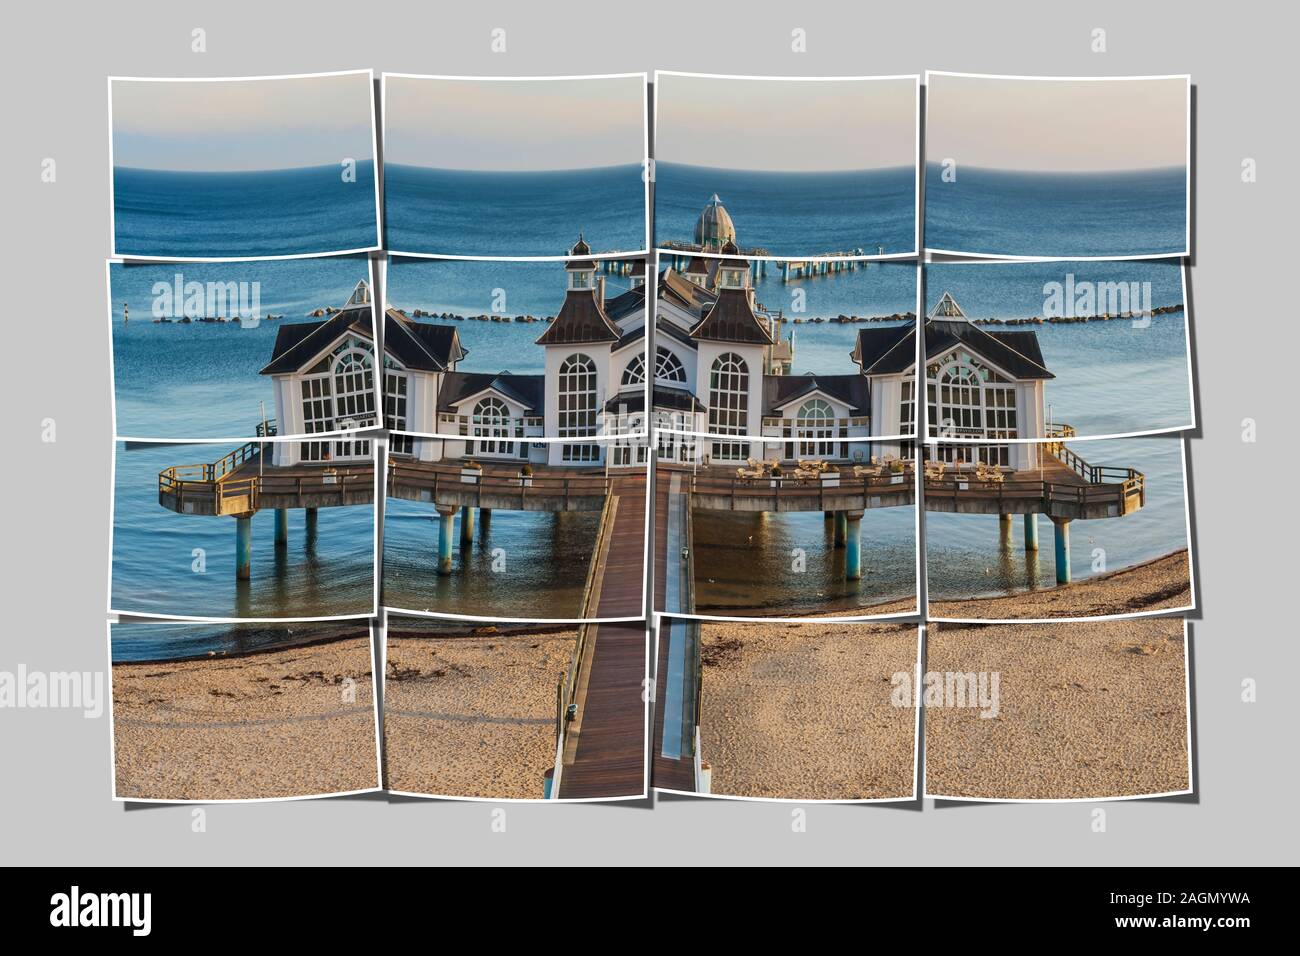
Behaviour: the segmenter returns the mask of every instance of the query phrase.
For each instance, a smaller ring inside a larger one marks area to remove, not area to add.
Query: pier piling
[[[461,508],[461,538],[462,544],[470,544],[473,542],[475,529],[475,509],[471,506],[466,505]]]
[[[1069,520],[1053,518],[1055,543],[1055,558],[1056,580],[1057,584],[1068,584],[1071,580],[1070,551],[1069,544]]]
[[[236,517],[236,580],[249,580],[251,576],[251,565],[252,513]]]
[[[318,509],[314,508],[305,508],[305,518],[306,536],[309,541],[314,541],[317,531],[317,517]]]
[[[453,561],[452,552],[452,535],[454,519],[457,509],[453,506],[449,507],[439,506],[437,510],[439,515],[439,554],[438,573],[443,576],[449,576],[452,572]]]
[[[1026,551],[1037,551],[1039,547],[1038,534],[1037,515],[1033,513],[1024,514],[1024,542]]]
[[[845,547],[847,535],[847,512],[838,510],[835,514],[834,537],[834,547],[838,548]]]
[[[275,511],[275,521],[274,544],[277,549],[287,548],[288,540],[288,514],[287,509],[277,508]]]
[[[1009,549],[1011,546],[1012,535],[1013,517],[1010,513],[1003,513],[999,515],[999,538],[1000,546],[1004,549]]]
[[[861,576],[861,535],[860,522],[864,512],[838,512],[843,518],[847,533],[845,563],[845,575],[847,580],[859,580]]]

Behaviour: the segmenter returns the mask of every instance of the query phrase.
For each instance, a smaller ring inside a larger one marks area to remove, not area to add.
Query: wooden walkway
[[[578,684],[575,693],[576,714],[567,731],[558,796],[562,799],[573,799],[641,795],[645,790],[645,735],[646,705],[642,695],[646,671],[647,636],[643,622],[586,624],[581,642]],[[614,478],[611,526],[602,535],[586,606],[592,618],[637,617],[644,615],[646,475]]]

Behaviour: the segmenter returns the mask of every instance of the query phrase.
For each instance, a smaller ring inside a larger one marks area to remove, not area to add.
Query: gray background
[[[1295,688],[1295,527],[1288,490],[1297,465],[1289,404],[1295,389],[1294,216],[1294,14],[1251,4],[1219,7],[1207,17],[1185,4],[957,4],[932,2],[908,4],[650,4],[397,4],[319,2],[294,8],[266,3],[18,4],[7,12],[2,169],[7,354],[1,378],[10,433],[4,470],[4,626],[0,669],[103,670],[111,420],[103,260],[109,249],[106,75],[253,75],[349,69],[489,75],[570,74],[662,69],[777,75],[894,74],[940,70],[1069,75],[1192,73],[1198,91],[1193,326],[1201,429],[1190,445],[1202,618],[1194,624],[1198,796],[1194,799],[1106,804],[1107,833],[1090,831],[1092,804],[924,806],[924,812],[881,806],[809,806],[806,833],[792,833],[789,805],[662,798],[657,805],[510,806],[505,834],[490,831],[491,804],[353,799],[207,807],[207,833],[191,833],[189,806],[130,810],[110,801],[109,725],[69,711],[0,710],[4,861],[18,863],[629,863],[644,862],[1067,863],[1252,863],[1295,859]],[[489,30],[508,30],[508,53],[489,53]],[[190,53],[190,29],[207,28],[208,53]],[[1240,681],[1259,680],[1259,703],[1240,703]],[[1242,157],[1258,160],[1259,182],[1240,183]],[[1109,53],[1089,52],[1093,27],[1107,29]],[[57,184],[39,182],[43,157],[58,160]],[[1239,440],[1244,417],[1258,420],[1258,444]],[[42,444],[40,422],[57,419],[58,443]],[[791,29],[808,33],[808,53],[790,52]]]

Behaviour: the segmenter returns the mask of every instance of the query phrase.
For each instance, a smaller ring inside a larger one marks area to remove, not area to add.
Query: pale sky
[[[1186,79],[1088,81],[997,79],[930,75],[927,89],[926,112],[926,155],[930,163],[952,158],[961,166],[1042,171],[1104,171],[1184,166],[1186,161],[1188,122]]]
[[[912,78],[897,80],[843,80],[737,79],[659,75],[657,90],[656,158],[665,162],[746,170],[815,171],[870,169],[915,165],[917,148],[916,81]]]
[[[280,169],[336,164],[347,158],[363,161],[373,159],[372,112],[372,84],[368,72],[345,75],[267,80],[219,81],[112,81],[113,162],[117,166],[186,171],[222,171]]]
[[[645,156],[645,78],[638,76],[572,80],[474,80],[385,77],[385,162],[436,168],[487,171],[539,171],[642,164]]]

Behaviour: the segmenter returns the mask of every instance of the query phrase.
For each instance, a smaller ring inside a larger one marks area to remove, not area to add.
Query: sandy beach
[[[370,789],[379,787],[370,639],[368,634],[329,643],[247,655],[168,663],[121,663],[112,667],[116,796],[128,799],[219,800],[301,796]]]
[[[1174,792],[1189,789],[1185,659],[1182,618],[1129,620],[1083,624],[930,625],[927,641],[926,672],[999,673],[998,716],[984,719],[974,707],[926,706],[926,793],[933,795],[1015,799],[1092,798]]]
[[[1147,562],[1067,585],[1008,596],[951,601],[931,601],[928,616],[975,619],[1026,619],[1064,617],[1095,617],[1165,609],[1172,610],[1189,608],[1192,602],[1188,551],[1183,549]]]
[[[910,798],[914,788],[915,710],[891,705],[892,675],[897,672],[915,673],[918,641],[916,625],[823,624],[747,624],[720,622],[702,626],[703,673],[701,731],[703,757],[712,767],[711,792],[720,795],[813,799]]]
[[[389,789],[423,794],[496,798],[543,798],[544,774],[555,764],[555,687],[569,666],[577,637],[574,630],[543,634],[516,633],[457,637],[395,637],[391,632],[388,638],[385,713],[386,775]]]

